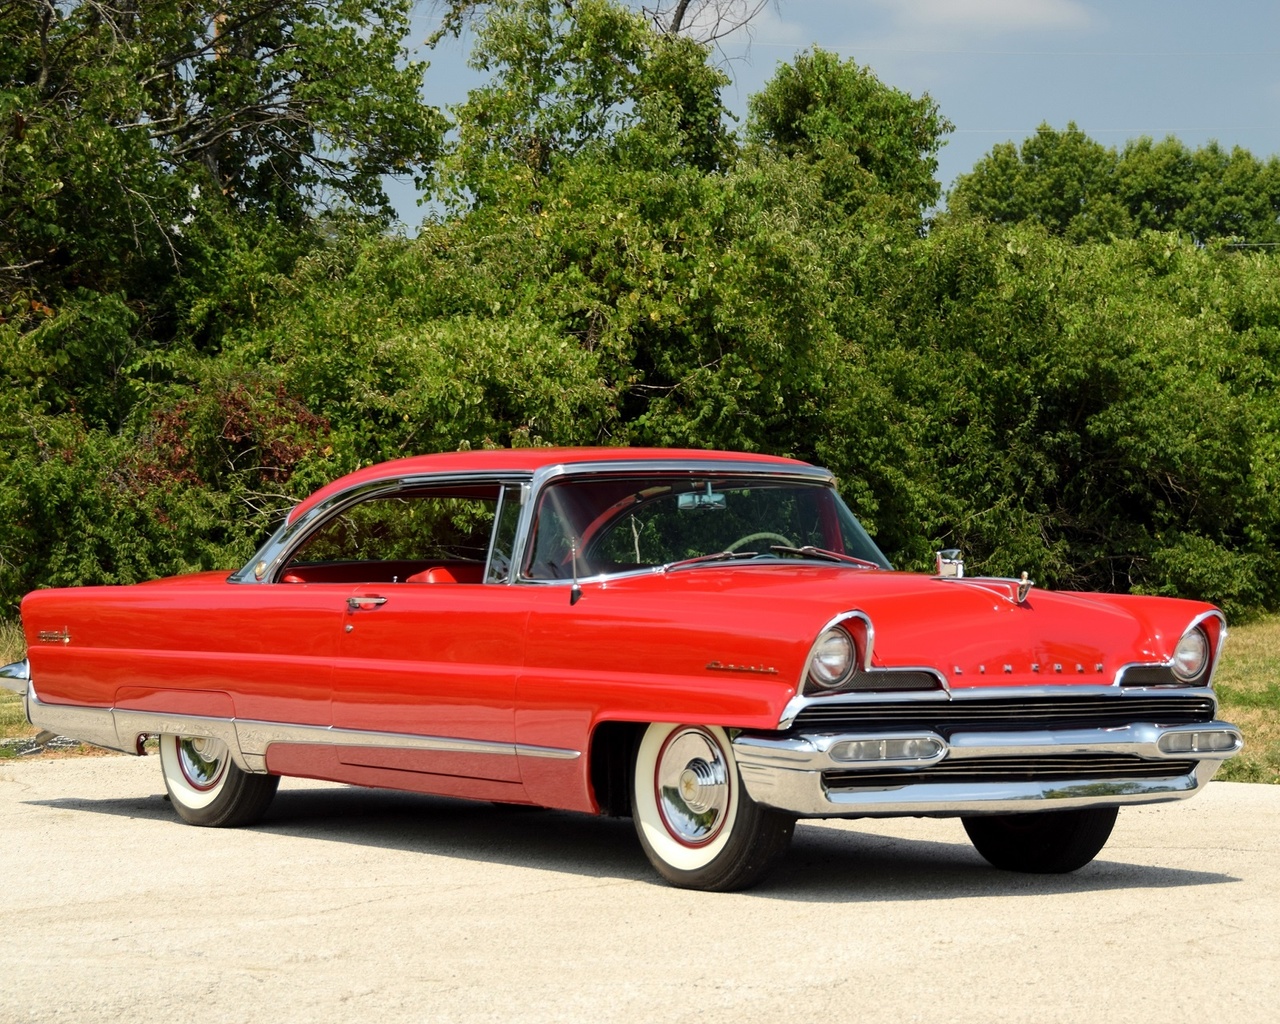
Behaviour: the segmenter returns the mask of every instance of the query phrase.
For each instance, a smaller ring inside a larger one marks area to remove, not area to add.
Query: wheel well
[[[597,725],[592,734],[590,746],[590,781],[594,797],[602,814],[618,817],[631,816],[631,789],[636,749],[647,723],[617,722],[604,722]]]

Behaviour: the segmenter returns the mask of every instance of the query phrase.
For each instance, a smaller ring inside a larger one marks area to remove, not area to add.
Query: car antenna
[[[581,599],[583,593],[580,585],[578,581],[577,545],[575,540],[571,545],[572,579],[572,585],[570,593],[570,605],[573,606]]]

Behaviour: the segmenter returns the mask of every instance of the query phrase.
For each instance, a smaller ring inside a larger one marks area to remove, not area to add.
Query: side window
[[[319,526],[293,554],[281,573],[281,582],[482,582],[493,533],[498,502],[496,485],[483,494],[432,492],[375,498],[356,504]]]
[[[524,495],[523,488],[516,486],[508,486],[503,491],[499,507],[486,580],[491,583],[505,583],[509,579],[518,523]]]

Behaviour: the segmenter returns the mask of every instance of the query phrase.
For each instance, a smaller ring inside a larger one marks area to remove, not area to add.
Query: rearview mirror
[[[701,491],[681,494],[677,495],[678,509],[682,511],[699,509],[722,510],[727,508],[726,496],[722,493],[713,492],[708,481],[705,492]]]

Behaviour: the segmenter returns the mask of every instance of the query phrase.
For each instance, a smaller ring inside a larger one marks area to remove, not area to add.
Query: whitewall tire
[[[681,887],[722,891],[745,888],[761,879],[787,851],[795,819],[757,804],[744,789],[728,737],[720,727],[661,723],[647,726],[636,751],[632,791],[633,818],[640,842],[653,866],[670,882]]]
[[[235,765],[223,741],[205,737],[187,737],[167,734],[160,737],[159,750],[162,770],[170,801],[181,818],[191,824],[213,827],[234,827],[253,823],[262,816],[275,794],[279,780],[278,776],[245,772]]]

